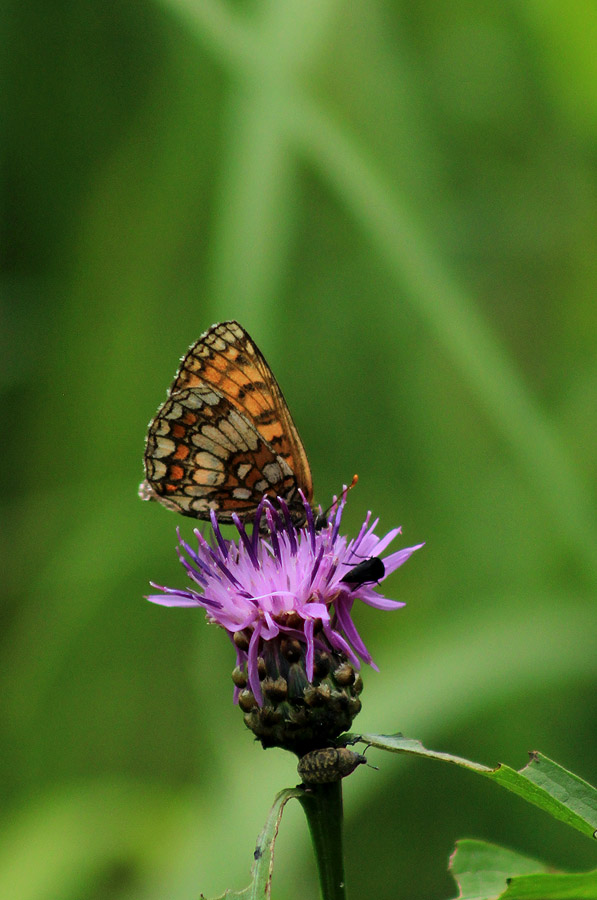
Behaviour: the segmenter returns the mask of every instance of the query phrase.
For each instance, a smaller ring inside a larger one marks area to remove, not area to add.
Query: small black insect
[[[299,761],[297,768],[298,773],[305,785],[335,782],[340,780],[353,772],[357,766],[367,762],[366,757],[344,747],[337,748],[330,747],[308,752]]]
[[[385,576],[385,566],[383,560],[379,557],[370,557],[359,563],[341,578],[341,582],[346,583],[355,587],[371,582],[378,582]]]

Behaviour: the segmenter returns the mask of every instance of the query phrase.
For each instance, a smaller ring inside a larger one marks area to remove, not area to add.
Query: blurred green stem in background
[[[165,5],[184,15],[198,36],[224,64],[250,82],[270,64],[277,83],[269,96],[276,98],[275,110],[262,110],[262,116],[269,119],[269,134],[287,138],[310,164],[325,176],[396,281],[397,288],[434,332],[440,345],[456,364],[474,396],[515,451],[564,538],[589,576],[597,579],[597,532],[588,486],[553,426],[523,382],[511,358],[468,293],[441,261],[441,252],[429,241],[401,198],[357,141],[319,105],[305,95],[293,70],[297,64],[292,54],[285,55],[275,37],[282,34],[297,36],[296,5],[291,2],[269,12],[277,17],[273,30],[264,16],[260,33],[246,26],[220,3],[188,0],[163,0]],[[316,33],[334,5],[302,4],[301,31]],[[249,271],[248,277],[255,290],[245,290],[241,307],[264,301],[256,295],[265,291],[263,273]],[[250,172],[243,168],[244,184],[254,182],[255,190],[265,177],[262,155],[249,153],[254,162]],[[264,226],[259,236],[263,242],[277,218],[275,209],[262,209],[259,217]],[[234,209],[242,228],[250,229],[253,217],[245,214],[237,201]],[[280,189],[267,193],[271,204],[284,192]],[[233,231],[236,243],[243,244],[237,225]],[[243,192],[247,203],[255,192],[247,187]],[[230,284],[233,276],[228,272],[221,285]],[[243,283],[243,273],[236,272],[235,283]],[[225,253],[222,258],[229,262],[235,254]]]

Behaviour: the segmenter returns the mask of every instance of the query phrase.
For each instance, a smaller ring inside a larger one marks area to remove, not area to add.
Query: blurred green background
[[[405,545],[425,540],[428,545],[386,583],[388,594],[409,604],[399,614],[359,611],[358,624],[381,672],[367,671],[359,729],[403,733],[487,764],[525,765],[527,750],[538,749],[597,783],[596,643],[597,517],[595,513],[597,386],[597,14],[593,3],[515,3],[373,0],[103,0],[13,0],[5,5],[4,223],[3,328],[3,615],[1,664],[3,789],[0,896],[17,900],[186,900],[246,884],[255,841],[276,791],[297,782],[294,757],[255,745],[231,699],[232,652],[224,636],[192,611],[163,609],[143,601],[149,582],[185,584],[174,550],[176,525],[189,535],[193,524],[136,497],[146,428],[186,348],[214,321],[237,317],[262,348],[281,384],[310,456],[318,501],[323,503],[358,471],[344,525],[353,534],[369,507],[381,518],[381,529],[403,524]],[[370,752],[380,771],[360,770],[345,783],[349,896],[448,898],[456,893],[445,867],[456,838],[466,836],[491,839],[566,868],[596,867],[597,848],[513,797],[463,772]],[[281,826],[273,896],[289,900],[317,896],[316,876],[303,814],[290,803]]]

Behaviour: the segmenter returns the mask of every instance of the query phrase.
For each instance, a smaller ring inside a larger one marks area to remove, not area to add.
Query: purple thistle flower
[[[350,580],[350,572],[369,558],[379,558],[402,530],[396,527],[380,538],[374,533],[379,520],[372,521],[368,513],[357,537],[350,541],[339,533],[346,496],[346,489],[340,501],[335,501],[333,519],[321,530],[316,529],[310,504],[303,498],[307,524],[299,529],[293,524],[286,503],[279,497],[276,506],[267,498],[262,499],[255,516],[252,534],[248,534],[238,517],[233,517],[239,536],[238,543],[222,536],[215,514],[210,514],[214,540],[213,547],[198,530],[194,531],[198,544],[196,551],[179,536],[179,558],[195,587],[179,590],[152,584],[162,592],[148,596],[149,601],[166,606],[201,607],[206,610],[208,620],[225,628],[235,646],[238,666],[246,672],[246,680],[259,708],[264,705],[262,686],[264,657],[280,655],[277,648],[291,644],[299,647],[307,682],[312,682],[318,659],[324,654],[331,654],[335,660],[344,659],[358,670],[361,660],[376,668],[351,616],[355,599],[379,610],[396,610],[406,604],[386,598],[376,591],[377,583],[362,580],[368,567],[361,566],[358,576]],[[423,544],[391,553],[374,567],[381,580],[394,571]],[[237,683],[234,696],[237,703],[241,692]],[[265,517],[267,532],[259,531]]]

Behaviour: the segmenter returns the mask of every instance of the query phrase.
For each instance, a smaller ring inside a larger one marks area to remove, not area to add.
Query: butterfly
[[[143,499],[156,500],[168,508],[188,516],[209,520],[212,509],[219,523],[231,523],[235,513],[242,522],[251,519],[264,495],[284,498],[295,525],[303,525],[307,517],[299,488],[310,505],[313,497],[312,477],[306,453],[279,386],[265,359],[246,331],[235,320],[212,325],[190,348],[183,358],[167,398],[149,425],[144,460],[146,478],[138,492]]]

